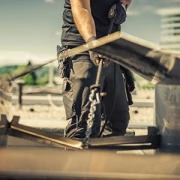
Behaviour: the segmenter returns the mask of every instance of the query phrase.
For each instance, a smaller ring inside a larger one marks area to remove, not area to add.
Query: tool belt
[[[58,68],[57,70],[61,78],[69,78],[70,74],[70,70],[72,69],[72,62],[70,57],[66,57],[65,55],[65,58],[61,59],[59,58],[61,53],[66,54],[67,50],[68,52],[68,48],[67,46],[63,47],[60,47],[58,44],[57,49],[57,56],[58,64]]]

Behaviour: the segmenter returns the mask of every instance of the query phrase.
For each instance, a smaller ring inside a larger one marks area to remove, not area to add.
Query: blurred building
[[[175,50],[178,51],[180,50],[180,7],[178,3],[177,6],[173,8],[163,9],[159,10],[158,13],[159,14],[162,16],[161,21],[161,38],[160,43],[162,48]]]

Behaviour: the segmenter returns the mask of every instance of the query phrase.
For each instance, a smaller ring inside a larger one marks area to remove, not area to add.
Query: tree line
[[[48,83],[49,77],[49,67],[45,66],[46,67],[39,68],[39,69],[28,74],[22,77],[21,79],[24,80],[25,84],[25,85],[29,85],[32,86],[37,85],[42,86]],[[19,73],[26,69],[26,68],[31,66],[33,65],[31,61],[29,60],[27,64],[28,65],[13,65],[0,67],[0,76],[7,76],[7,75]],[[58,76],[56,68],[54,68],[54,73],[55,77],[57,74]]]

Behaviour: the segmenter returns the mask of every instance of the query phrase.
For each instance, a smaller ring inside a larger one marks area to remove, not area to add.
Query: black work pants
[[[97,71],[98,67],[95,66],[90,59],[85,58],[84,61],[81,56],[81,58],[76,57],[72,61],[72,67],[69,78],[64,78],[63,89],[63,101],[65,109],[66,115],[66,120],[71,120],[72,118],[77,119],[71,123],[77,123],[77,127],[82,125],[86,126],[86,121],[87,121],[90,108],[89,96],[90,92],[90,87],[95,83]],[[125,134],[128,125],[129,119],[129,109],[124,86],[124,81],[121,70],[119,65],[111,62],[108,67],[103,68],[101,78],[101,91],[105,92],[108,94],[102,98],[104,106],[103,106],[105,111],[106,117],[116,129]],[[99,104],[96,112],[95,125],[100,125],[101,117],[101,112],[102,108]]]

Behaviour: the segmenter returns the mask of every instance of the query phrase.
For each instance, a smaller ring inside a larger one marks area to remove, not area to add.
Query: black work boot
[[[64,137],[71,138],[76,138],[74,139],[79,138],[83,138],[85,137],[86,127],[86,123],[83,123],[79,124],[77,118],[75,117],[73,117],[69,122],[64,131]]]
[[[74,125],[68,125],[65,130],[65,137],[70,138],[78,139],[82,139],[86,137],[86,131],[87,127],[86,124],[79,124],[78,126]],[[92,132],[90,136],[91,138],[95,138],[99,136],[100,130],[100,126],[93,126],[92,128]]]
[[[64,131],[64,137],[78,139],[82,139],[86,137],[87,124],[88,123],[84,122],[79,123],[77,119],[74,116],[69,122]],[[99,136],[100,130],[100,126],[99,122],[95,122],[93,125],[91,132],[92,130],[92,132],[90,136],[91,138],[95,138]]]
[[[66,132],[65,136],[66,138],[77,139],[81,139],[85,138],[85,134],[86,132],[85,128],[76,127],[78,128],[71,129],[71,130]]]
[[[110,122],[108,122],[105,127],[103,134],[102,132],[102,137],[106,137],[117,136],[122,136],[126,134],[126,130],[121,131],[115,127],[113,126],[112,125]]]
[[[119,136],[135,136],[135,131],[127,128],[127,129],[122,131],[121,129],[121,131],[115,127],[109,122],[108,122],[105,127],[104,131],[102,135],[104,137]]]

